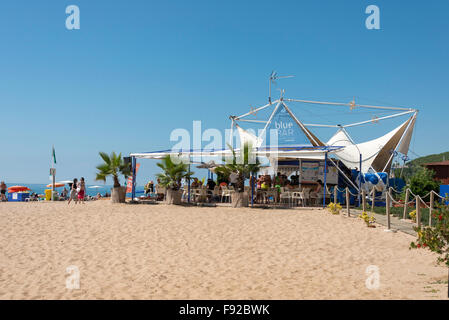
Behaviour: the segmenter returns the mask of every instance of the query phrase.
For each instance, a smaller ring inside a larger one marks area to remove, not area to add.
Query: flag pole
[[[55,183],[55,171],[54,164],[56,159],[55,157],[55,153],[54,146],[53,144],[52,151],[52,166],[51,170],[52,180],[52,188],[51,197],[51,201],[54,201]]]

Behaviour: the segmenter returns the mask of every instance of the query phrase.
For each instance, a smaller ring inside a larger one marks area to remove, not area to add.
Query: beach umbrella
[[[202,163],[202,164],[197,166],[197,168],[202,169],[209,169],[214,168],[218,166],[213,160],[212,160],[207,163]]]
[[[55,188],[63,187],[65,184],[63,183],[55,183]],[[52,186],[52,184],[50,184],[46,185],[47,188],[51,188]]]
[[[8,192],[11,193],[27,191],[31,191],[30,190],[28,187],[22,186],[12,186],[8,188]]]

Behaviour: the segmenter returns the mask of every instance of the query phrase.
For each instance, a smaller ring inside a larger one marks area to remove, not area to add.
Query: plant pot
[[[182,194],[181,191],[177,190],[175,190],[167,189],[166,194],[166,202],[167,204],[180,205],[181,203],[181,198]]]
[[[248,207],[248,196],[247,192],[234,192],[231,197],[232,201],[232,207],[236,208],[243,207]]]
[[[123,186],[119,186],[121,187],[115,187],[111,189],[111,201],[114,203],[125,203],[126,197],[126,190],[127,188]]]

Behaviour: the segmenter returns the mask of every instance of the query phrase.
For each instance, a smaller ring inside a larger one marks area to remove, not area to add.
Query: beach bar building
[[[324,102],[294,99],[284,99],[281,95],[279,99],[261,107],[255,108],[240,116],[230,116],[231,124],[230,145],[237,153],[244,144],[251,144],[252,151],[255,156],[267,159],[272,168],[272,172],[281,172],[285,174],[296,173],[302,185],[320,180],[324,184],[323,193],[323,207],[328,193],[328,184],[338,187],[348,187],[358,196],[359,202],[362,188],[371,190],[374,186],[385,191],[387,182],[384,178],[390,170],[394,156],[400,154],[407,155],[418,111],[411,108],[387,107],[364,105],[357,104],[353,101],[349,103]],[[315,106],[326,105],[336,107],[348,107],[352,110],[357,109],[390,111],[392,114],[354,123],[343,124],[311,124],[303,123],[296,114],[292,112],[287,103],[297,102]],[[133,199],[135,194],[135,173],[136,159],[160,159],[168,155],[175,155],[189,159],[196,158],[202,158],[209,159],[214,156],[219,161],[224,157],[233,155],[231,149],[209,150],[200,149],[196,150],[168,150],[153,152],[130,153],[133,160]],[[383,120],[395,118],[402,116],[409,116],[404,122],[386,134],[375,139],[360,143],[356,143],[348,133],[348,128],[376,123]],[[334,128],[337,132],[327,141],[321,140],[311,129],[320,128]],[[251,116],[265,109],[269,110],[268,118],[264,120],[254,120]],[[257,135],[253,130],[243,128],[244,124],[258,125],[262,128]],[[239,136],[239,144],[234,146],[234,135]]]

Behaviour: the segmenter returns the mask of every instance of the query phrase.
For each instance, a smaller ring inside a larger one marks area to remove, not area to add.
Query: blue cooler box
[[[29,193],[25,193],[19,192],[21,193],[8,193],[8,201],[15,202],[23,202],[30,197],[30,195]]]

